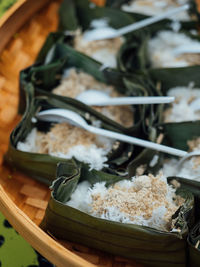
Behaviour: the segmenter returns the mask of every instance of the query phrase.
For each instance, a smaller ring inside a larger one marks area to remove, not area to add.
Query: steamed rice
[[[106,161],[108,160],[107,155],[112,149],[114,141],[111,139],[95,135],[84,130],[68,124],[66,123],[58,123],[53,126],[50,131],[46,133],[40,132],[35,128],[31,131],[24,142],[18,142],[17,149],[23,151],[36,153],[47,154],[58,157],[69,159],[73,158],[73,157],[79,161],[89,164],[91,170],[92,169],[101,170],[102,168],[107,166]]]
[[[93,187],[86,181],[80,183],[68,202],[66,204],[96,217],[108,220],[131,224],[135,224],[152,227],[161,230],[167,231],[170,229],[172,221],[172,216],[178,209],[183,202],[183,199],[175,195],[175,190],[167,184],[166,178],[161,174],[155,177],[150,174],[131,178],[133,180],[124,180],[116,183],[108,188],[106,187],[104,182],[94,184]]]

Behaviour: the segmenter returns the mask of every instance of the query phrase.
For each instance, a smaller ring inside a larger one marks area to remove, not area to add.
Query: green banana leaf
[[[122,4],[128,3],[130,1],[128,0],[106,0],[106,6],[114,8],[120,8]]]
[[[196,224],[200,219],[200,183],[197,181],[187,179],[180,177],[168,177],[167,179],[169,184],[172,183],[173,180],[176,180],[180,185],[180,189],[183,190],[189,191],[194,195],[195,203],[195,212],[194,216],[195,222]]]
[[[189,266],[200,266],[200,222],[198,222],[190,231],[188,237],[187,242],[188,240],[189,250]]]
[[[86,180],[93,184],[94,180],[85,175],[81,180],[80,176],[80,169],[76,166],[69,165],[64,163],[60,163],[57,170],[57,178],[52,186],[52,194],[43,220],[41,226],[44,230],[56,237],[76,242],[114,254],[126,257],[148,266],[158,267],[163,266],[171,267],[180,266],[186,266],[186,238],[188,230],[188,225],[193,216],[193,204],[194,200],[192,194],[184,191],[179,192],[187,201],[174,216],[177,220],[177,225],[182,230],[179,232],[166,232],[143,226],[131,224],[124,224],[107,220],[96,218],[64,204],[65,202],[69,200],[72,193],[80,181]],[[117,176],[113,177],[111,183],[107,183],[108,186],[124,178]],[[103,177],[97,176],[95,181],[105,181]]]
[[[165,140],[163,141],[167,142],[165,143],[173,147],[184,150],[188,150],[187,140],[188,141],[194,139],[200,136],[200,121],[198,120],[196,121],[190,121],[174,123],[165,123],[160,125],[159,127],[165,135]]]

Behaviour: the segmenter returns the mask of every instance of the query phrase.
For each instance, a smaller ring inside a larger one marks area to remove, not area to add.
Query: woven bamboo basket
[[[58,240],[42,231],[38,226],[42,220],[50,195],[50,191],[48,187],[40,183],[13,169],[9,168],[3,164],[3,156],[7,149],[10,133],[21,117],[17,113],[19,97],[19,88],[18,83],[20,71],[33,63],[49,32],[56,30],[58,21],[57,13],[61,0],[44,0],[40,1],[28,0],[19,0],[0,20],[0,119],[0,210],[18,232],[22,236],[39,252],[50,261],[58,267],[67,266],[72,266],[76,267],[81,266],[110,266],[117,267],[142,266],[127,259],[107,254],[70,242],[66,242]],[[103,5],[105,0],[97,0],[96,3]]]
[[[19,0],[0,20],[0,119],[0,210],[18,232],[23,237],[39,252],[50,261],[58,267],[98,266],[115,267],[139,267],[140,265],[130,260],[98,251],[75,243],[58,240],[54,237],[47,234],[43,231],[38,226],[42,220],[50,195],[50,191],[48,187],[40,183],[13,169],[7,167],[3,162],[3,156],[7,149],[9,140],[9,136],[12,130],[19,121],[21,117],[17,114],[19,97],[19,72],[33,63],[48,34],[57,29],[58,19],[57,13],[61,0],[44,0],[40,1],[28,0]],[[106,0],[92,0],[102,6]]]

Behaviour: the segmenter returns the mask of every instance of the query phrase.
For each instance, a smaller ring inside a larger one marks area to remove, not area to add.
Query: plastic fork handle
[[[98,99],[87,100],[86,98],[85,104],[97,106],[120,105],[129,105],[148,104],[157,104],[166,103],[170,103],[174,101],[174,97],[112,97],[114,98],[104,99],[106,100],[102,99],[103,100],[96,98]]]
[[[154,23],[169,17],[173,15],[182,11],[188,10],[190,6],[188,5],[190,4],[186,4],[182,6],[168,11],[156,16],[151,17],[135,23],[124,27],[117,30],[116,37],[119,36],[126,34],[126,33],[134,31]]]
[[[106,137],[119,140],[124,142],[129,143],[140,146],[145,147],[150,149],[159,151],[176,156],[183,157],[187,155],[187,152],[185,151],[173,148],[163,145],[158,144],[153,142],[129,136],[115,132],[99,128],[93,127],[94,126],[89,126],[88,125],[87,130],[95,134],[101,135]]]

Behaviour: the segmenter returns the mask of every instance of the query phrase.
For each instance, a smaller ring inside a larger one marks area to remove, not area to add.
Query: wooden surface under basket
[[[75,243],[58,240],[48,235],[38,227],[43,217],[50,195],[50,191],[48,187],[40,183],[13,169],[9,168],[3,164],[3,156],[7,149],[10,133],[20,119],[17,113],[19,94],[19,72],[33,63],[39,51],[49,32],[56,30],[58,22],[57,10],[61,1],[59,0],[54,1],[48,0],[37,1],[33,0],[19,0],[5,15],[0,21],[0,37],[1,41],[0,48],[0,145],[0,210],[19,233],[37,250],[44,256],[58,267],[75,266],[111,266],[115,267],[142,266],[130,260],[100,252]],[[100,5],[104,4],[105,0],[96,0]]]

